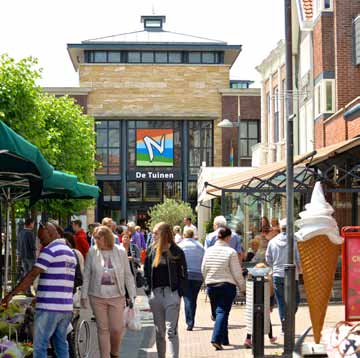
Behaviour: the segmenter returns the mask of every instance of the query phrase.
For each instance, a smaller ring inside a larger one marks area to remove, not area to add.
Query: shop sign
[[[343,248],[343,298],[345,306],[345,321],[360,321],[360,227],[344,227],[342,230],[342,235],[345,240]]]
[[[182,177],[180,169],[175,169],[175,168],[170,170],[165,168],[164,169],[150,168],[145,169],[129,170],[127,174],[127,178],[130,182],[131,180],[140,181],[177,181],[182,180]]]
[[[173,129],[136,129],[136,166],[141,167],[172,167],[174,159],[174,152]]]

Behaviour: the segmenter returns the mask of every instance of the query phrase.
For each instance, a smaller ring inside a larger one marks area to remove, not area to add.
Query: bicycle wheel
[[[76,358],[85,358],[89,357],[90,349],[90,327],[88,321],[78,319],[74,327],[75,339]]]

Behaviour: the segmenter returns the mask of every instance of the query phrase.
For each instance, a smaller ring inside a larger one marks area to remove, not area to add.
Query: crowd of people
[[[192,331],[195,325],[197,300],[201,287],[205,287],[210,300],[211,316],[214,326],[210,342],[217,351],[230,344],[228,334],[228,319],[236,295],[245,290],[246,269],[242,267],[242,262],[250,262],[255,265],[267,265],[272,268],[271,287],[271,308],[277,303],[281,322],[284,322],[284,267],[287,251],[286,220],[279,221],[275,219],[270,223],[266,217],[262,218],[258,234],[250,241],[248,250],[244,250],[242,238],[227,226],[226,218],[220,215],[213,220],[213,232],[207,234],[203,245],[199,239],[197,229],[190,218],[184,218],[183,229],[179,226],[172,227],[164,222],[156,224],[149,233],[132,222],[121,221],[119,225],[110,218],[103,218],[102,222],[90,224],[86,233],[80,220],[75,220],[64,230],[55,222],[40,223],[37,235],[40,241],[40,249],[36,246],[33,232],[34,220],[26,219],[24,229],[20,232],[17,243],[17,252],[24,276],[14,290],[3,299],[2,304],[7,304],[16,293],[23,292],[32,295],[31,286],[37,278],[34,350],[35,357],[46,358],[50,340],[58,358],[68,358],[68,348],[66,336],[73,308],[73,294],[80,292],[82,308],[91,307],[96,324],[101,358],[118,357],[123,329],[124,307],[133,308],[136,295],[136,287],[143,287],[147,295],[155,326],[157,351],[160,358],[165,358],[167,347],[171,357],[179,357],[179,343],[178,326],[181,298],[184,302],[185,319],[188,331]],[[252,336],[248,334],[243,345],[252,347]],[[271,328],[269,338],[272,343],[277,342]],[[299,268],[299,257],[296,253],[296,262]],[[297,290],[297,304],[300,297]]]

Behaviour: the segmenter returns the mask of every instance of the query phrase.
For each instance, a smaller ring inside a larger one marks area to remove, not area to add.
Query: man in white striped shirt
[[[69,358],[68,344],[66,338],[67,329],[72,318],[73,302],[72,295],[75,273],[76,259],[72,251],[66,244],[65,240],[60,238],[55,226],[51,222],[39,227],[38,235],[43,248],[33,268],[16,287],[16,288],[3,299],[2,304],[7,304],[14,295],[27,289],[38,275],[40,275],[36,301],[36,310],[34,340],[34,357],[39,358],[47,358],[47,349],[51,336],[57,358]]]

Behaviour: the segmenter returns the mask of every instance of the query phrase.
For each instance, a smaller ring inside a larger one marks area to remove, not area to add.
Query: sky
[[[127,1],[117,0],[1,0],[2,18],[0,22],[0,53],[7,53],[17,60],[24,57],[32,56],[38,58],[40,66],[43,70],[41,85],[52,87],[78,86],[78,76],[73,67],[67,51],[67,43],[78,43],[83,40],[144,29],[140,22],[140,15],[166,15],[165,30],[210,38],[225,41],[229,44],[242,44],[242,51],[230,72],[230,78],[253,80],[258,84],[260,77],[255,69],[284,36],[284,19],[283,0],[133,0]]]

